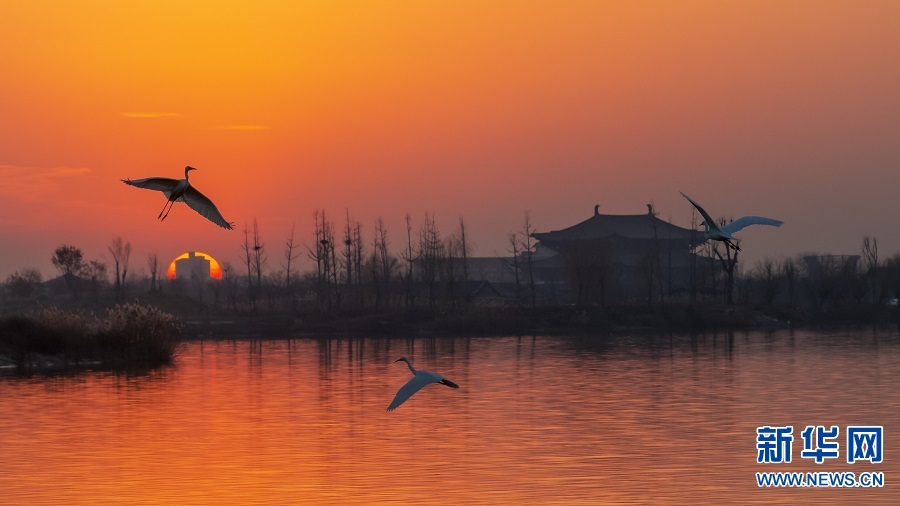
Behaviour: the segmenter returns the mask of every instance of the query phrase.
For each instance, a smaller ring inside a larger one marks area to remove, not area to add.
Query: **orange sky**
[[[900,252],[900,214],[892,210],[900,180],[900,3],[890,1],[620,2],[508,2],[170,1],[138,2],[10,1],[0,3],[0,232],[6,238],[0,252],[0,279],[22,267],[38,267],[47,277],[55,274],[48,258],[64,242],[81,247],[89,258],[99,258],[116,235],[133,243],[132,273],[145,267],[146,254],[156,252],[165,263],[187,250],[203,250],[221,261],[238,265],[242,227],[257,218],[274,269],[295,221],[298,241],[311,243],[313,210],[324,207],[340,226],[346,208],[370,236],[374,219],[384,217],[395,248],[401,247],[404,215],[409,211],[416,223],[433,211],[445,236],[463,215],[477,255],[505,254],[507,233],[519,229],[526,208],[538,230],[559,229],[589,217],[596,202],[610,214],[641,214],[652,201],[663,218],[689,227],[691,207],[677,192],[689,193],[715,216],[757,214],[785,220],[782,229],[743,230],[746,267],[764,256],[779,257],[805,252],[858,253],[863,235],[876,235],[884,254]],[[118,179],[154,176],[181,177],[185,164],[199,168],[190,178],[240,230],[225,232],[179,203],[163,224],[155,219],[165,200],[158,193],[126,187]]]

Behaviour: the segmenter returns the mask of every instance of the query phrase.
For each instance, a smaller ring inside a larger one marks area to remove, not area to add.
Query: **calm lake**
[[[334,504],[404,502],[409,504],[790,503],[900,503],[900,358],[900,333],[868,330],[825,333],[801,331],[745,332],[656,337],[641,336],[407,339],[354,339],[190,342],[184,345],[174,366],[135,376],[98,372],[24,378],[0,377],[0,504]],[[758,488],[756,472],[884,473],[883,488]],[[883,426],[883,463],[846,463],[847,426]],[[792,462],[757,464],[757,426],[793,426]],[[437,384],[426,387],[393,412],[384,410],[411,374],[399,356],[409,356],[417,368],[438,372],[461,386],[457,391]],[[839,426],[839,456],[818,464],[801,456],[806,425]]]

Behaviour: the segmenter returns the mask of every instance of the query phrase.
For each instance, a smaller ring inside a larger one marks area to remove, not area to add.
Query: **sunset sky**
[[[639,214],[652,202],[662,218],[690,227],[691,205],[678,194],[683,190],[717,216],[762,215],[786,221],[780,229],[761,227],[741,231],[747,269],[763,257],[779,258],[804,252],[858,254],[863,235],[876,236],[883,256],[900,252],[900,65],[900,2],[888,1],[564,1],[352,2],[330,1],[11,1],[0,2],[0,235],[0,280],[21,268],[36,267],[48,278],[56,275],[49,258],[62,243],[81,247],[88,258],[100,258],[116,235],[132,243],[132,273],[145,268],[147,253],[157,253],[164,265],[186,251],[202,250],[224,263],[238,265],[243,227],[257,219],[273,268],[277,268],[294,222],[298,242],[312,244],[312,212],[323,207],[339,227],[347,209],[370,239],[375,219],[384,218],[394,250],[401,248],[406,212],[417,226],[428,211],[446,236],[463,216],[477,256],[506,254],[506,234],[520,228],[527,209],[538,232],[563,228],[590,217],[596,203],[608,214]],[[178,203],[163,224],[155,219],[165,200],[161,194],[124,186],[120,178],[182,177],[185,164],[199,168],[190,179],[238,229],[225,231]]]

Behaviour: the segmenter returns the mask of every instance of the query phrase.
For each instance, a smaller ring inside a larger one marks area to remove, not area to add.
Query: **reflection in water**
[[[465,339],[346,339],[194,342],[186,345],[176,366],[130,377],[98,372],[59,377],[0,379],[0,502],[20,503],[237,504],[270,503],[364,503],[401,500],[416,504],[434,503],[771,502],[897,502],[893,480],[900,478],[893,450],[900,447],[900,427],[892,420],[900,407],[898,335],[865,332],[824,335],[785,331],[671,336],[469,338]],[[885,463],[877,465],[828,462],[819,466],[799,457],[804,425],[885,425]],[[886,488],[842,490],[757,489],[756,471],[884,471]],[[392,413],[384,411],[397,389],[410,378],[407,367],[392,362],[407,355],[421,368],[440,371],[461,386],[459,390],[428,386]],[[756,464],[756,426],[794,425],[794,462],[767,466]]]

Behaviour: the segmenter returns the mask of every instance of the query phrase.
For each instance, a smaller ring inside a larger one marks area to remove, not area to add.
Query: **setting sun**
[[[184,260],[190,258],[191,254],[192,253],[197,257],[210,261],[210,277],[214,279],[222,279],[222,270],[218,262],[214,258],[207,254],[201,252],[189,252],[181,255],[174,259],[170,264],[167,270],[167,275],[168,279],[175,279],[176,275],[176,263],[180,260]]]

